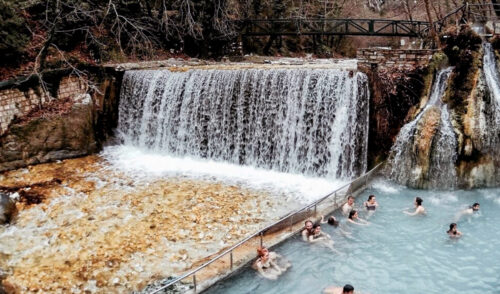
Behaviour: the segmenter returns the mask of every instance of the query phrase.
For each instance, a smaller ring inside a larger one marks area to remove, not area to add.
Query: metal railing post
[[[233,270],[233,251],[231,251],[230,254],[230,269]]]
[[[262,249],[263,245],[263,232],[260,232],[260,246]]]
[[[194,293],[196,294],[197,292],[197,285],[196,278],[196,274],[193,274],[193,279],[194,289]]]

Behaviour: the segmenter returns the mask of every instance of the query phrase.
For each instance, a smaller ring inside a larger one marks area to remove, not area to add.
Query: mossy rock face
[[[68,114],[46,118],[40,117],[25,123],[21,123],[11,126],[6,134],[0,137],[0,171],[18,168],[33,164],[42,163],[62,159],[86,155],[97,151],[97,144],[94,138],[92,104],[76,104]]]
[[[437,52],[433,54],[433,55],[429,63],[423,76],[423,83],[424,87],[421,99],[420,98],[420,103],[417,109],[413,110],[412,117],[415,118],[418,113],[424,108],[427,103],[428,99],[430,96],[435,75],[439,70],[449,66],[449,60],[446,54],[442,52]]]

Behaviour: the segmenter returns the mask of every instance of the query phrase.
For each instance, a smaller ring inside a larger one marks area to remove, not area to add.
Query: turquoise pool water
[[[304,243],[298,235],[272,250],[290,259],[292,267],[275,281],[265,280],[249,267],[239,274],[212,287],[206,293],[229,293],[233,294],[246,293],[321,293],[325,286],[351,284],[362,293],[500,293],[500,189],[484,189],[468,191],[448,191],[444,192],[413,190],[381,182],[375,184],[356,199],[356,206],[360,208],[369,194],[375,194],[380,207],[369,219],[370,226],[356,226],[348,223],[342,218],[341,227],[352,234],[352,239],[346,238],[339,230],[326,224],[322,225],[322,229],[331,235],[335,242],[335,248],[341,253],[334,253],[328,248],[320,245]],[[479,202],[482,206],[480,212],[470,217],[462,217],[458,222],[458,229],[463,233],[463,237],[457,240],[451,240],[446,233],[450,223],[454,221],[458,212],[474,202]],[[412,207],[414,196],[420,196],[428,213],[426,216],[409,216],[402,213],[403,208]],[[366,219],[367,215],[363,212],[360,216]],[[340,217],[339,213],[333,215]]]

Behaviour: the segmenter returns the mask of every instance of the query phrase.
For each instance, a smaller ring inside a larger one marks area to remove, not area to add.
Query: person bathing
[[[415,211],[413,212],[403,211],[404,213],[412,216],[419,215],[425,215],[426,213],[425,209],[422,205],[423,200],[420,197],[416,197],[414,201],[415,209]]]
[[[257,249],[258,259],[253,263],[253,268],[259,272],[263,277],[272,280],[276,279],[290,267],[290,263],[280,255],[274,252],[270,252],[266,247],[262,247]]]
[[[347,199],[347,201],[342,207],[342,213],[344,216],[348,216],[351,211],[353,210],[354,204],[354,198],[353,196],[349,196]]]
[[[313,222],[310,220],[306,220],[304,226],[304,227],[301,233],[302,237],[304,241],[308,241],[308,237],[312,231],[313,227]]]
[[[348,222],[359,225],[368,225],[369,223],[369,222],[358,217],[358,212],[355,210],[353,210],[349,213]]]
[[[458,238],[462,236],[462,234],[457,228],[457,224],[455,223],[451,223],[448,232],[447,230],[447,234],[451,237],[449,238]]]
[[[378,202],[377,204],[375,195],[369,195],[368,200],[364,202],[364,208],[368,211],[375,211],[377,208],[378,206]]]

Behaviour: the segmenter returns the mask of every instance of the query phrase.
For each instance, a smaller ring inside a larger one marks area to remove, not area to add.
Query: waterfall
[[[297,173],[317,177],[340,178],[351,178],[365,171],[367,167],[368,115],[369,92],[366,75],[333,69],[264,69],[190,70],[182,72],[174,72],[166,70],[151,70],[127,71],[124,76],[120,96],[118,132],[124,143],[155,152],[179,157],[188,156],[251,166],[290,173]]]
[[[388,177],[399,183],[413,187],[424,188],[453,188],[456,184],[456,172],[455,163],[457,159],[457,140],[451,124],[450,117],[447,105],[442,103],[441,99],[447,87],[449,77],[453,69],[449,67],[438,72],[436,79],[431,90],[431,94],[423,110],[417,115],[415,119],[402,127],[390,152],[389,159]],[[424,123],[429,123],[429,119],[426,115],[430,116],[440,113],[436,120],[436,130],[434,135],[429,138],[423,138],[424,135],[422,129],[431,129]],[[427,145],[428,150],[418,150],[422,140],[431,140]],[[429,151],[428,157],[421,155],[422,151]]]
[[[482,124],[478,128],[482,135],[482,141],[484,142],[488,149],[492,150],[497,156],[500,155],[500,82],[498,70],[494,51],[490,43],[485,42],[483,45],[484,54],[483,61],[483,70],[486,82],[490,95],[490,101],[488,106],[486,106],[483,112],[487,113],[486,117],[481,120]]]

